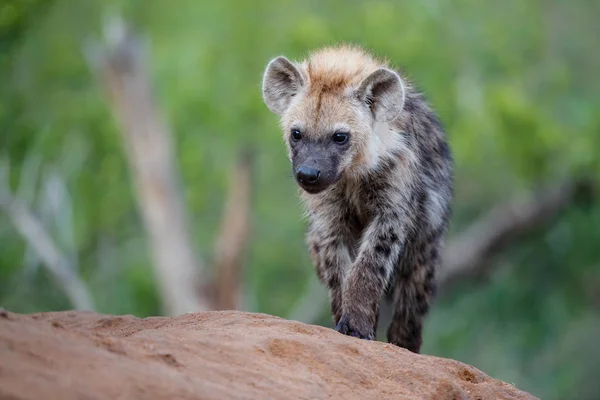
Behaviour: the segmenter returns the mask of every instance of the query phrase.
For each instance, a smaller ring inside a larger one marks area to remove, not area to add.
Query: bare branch
[[[68,297],[75,309],[93,311],[94,307],[93,302],[85,284],[77,275],[73,270],[69,262],[55,245],[41,223],[25,203],[11,196],[5,189],[0,194],[0,205],[5,211],[7,215],[17,230],[27,242],[29,246],[33,248],[50,272],[56,281],[62,288]]]
[[[199,270],[200,261],[192,245],[187,224],[188,218],[181,194],[180,180],[176,166],[171,134],[161,117],[153,97],[148,71],[144,45],[118,19],[106,26],[106,47],[88,50],[88,58],[97,70],[108,93],[111,107],[121,127],[127,157],[130,164],[140,209],[149,238],[159,288],[166,312],[171,315],[210,309],[209,301],[198,290],[201,286]]]
[[[245,151],[240,156],[231,175],[229,187],[229,192],[225,207],[220,229],[220,233],[216,242],[214,257],[214,271],[216,271],[216,309],[239,309],[243,258],[249,237],[250,227],[251,182],[252,156],[249,151]]]
[[[443,256],[443,265],[438,274],[438,285],[445,290],[457,280],[463,277],[477,275],[483,272],[488,266],[494,254],[519,239],[520,235],[536,227],[555,216],[571,202],[580,184],[568,180],[527,196],[514,199],[505,204],[497,205],[463,232],[449,242]]]

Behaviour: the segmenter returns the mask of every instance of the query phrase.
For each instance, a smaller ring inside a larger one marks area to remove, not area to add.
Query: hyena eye
[[[333,135],[333,139],[335,143],[340,144],[344,144],[348,141],[349,135],[348,133],[342,132],[338,132]]]
[[[291,136],[294,141],[298,141],[299,140],[303,137],[302,136],[301,132],[297,129],[292,129],[291,132]]]

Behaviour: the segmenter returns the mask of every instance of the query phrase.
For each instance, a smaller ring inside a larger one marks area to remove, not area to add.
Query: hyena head
[[[405,87],[399,75],[359,48],[343,46],[322,49],[300,63],[293,63],[283,56],[273,59],[267,66],[263,79],[263,98],[268,108],[281,117],[284,138],[297,182],[307,192],[313,194],[321,192],[337,182],[343,177],[357,173],[373,162],[374,150],[381,146],[377,131],[397,117],[402,110],[405,96]]]

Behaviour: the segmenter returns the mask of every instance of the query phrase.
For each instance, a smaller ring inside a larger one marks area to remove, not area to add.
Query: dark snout
[[[322,175],[323,175],[319,169],[305,165],[300,165],[295,171],[295,176],[297,181],[303,189],[310,193],[316,193],[321,191],[327,187],[328,183],[324,180]]]
[[[296,176],[298,180],[301,184],[308,185],[313,185],[318,183],[320,175],[320,170],[306,166],[300,166],[296,171]]]
[[[338,167],[340,155],[338,149],[339,145],[331,144],[330,141],[322,140],[300,140],[293,145],[292,156],[293,174],[300,187],[306,192],[312,194],[316,194],[323,191],[339,180]]]

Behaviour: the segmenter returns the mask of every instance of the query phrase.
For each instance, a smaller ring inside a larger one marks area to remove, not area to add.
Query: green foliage
[[[226,191],[227,174],[240,147],[251,145],[258,151],[254,179],[252,240],[243,277],[251,310],[286,316],[313,273],[303,240],[304,223],[276,119],[261,102],[260,82],[266,62],[280,54],[299,59],[313,48],[344,41],[365,45],[403,70],[425,92],[447,128],[457,164],[455,214],[452,229],[454,235],[492,205],[519,191],[576,174],[600,177],[600,95],[598,39],[600,3],[589,0],[540,2],[423,1],[244,1],[203,2],[180,0],[175,6],[156,0],[67,1],[15,0],[0,3],[0,72],[4,78],[0,91],[0,154],[10,157],[12,189],[23,183],[26,160],[40,156],[42,173],[33,183],[33,195],[40,195],[47,172],[54,169],[64,178],[72,204],[72,223],[62,227],[73,231],[74,243],[59,241],[62,250],[74,256],[101,312],[148,316],[161,312],[149,253],[120,139],[102,91],[82,56],[86,39],[98,38],[103,18],[119,11],[149,37],[151,45],[151,70],[159,102],[175,134],[177,154],[196,247],[209,263]],[[529,235],[497,259],[487,281],[467,282],[438,300],[426,327],[424,352],[459,359],[546,399],[598,398],[600,385],[591,372],[600,368],[598,298],[600,283],[600,205],[580,200],[557,219]],[[0,305],[18,312],[68,309],[70,304],[39,264],[28,258],[31,252],[5,216],[0,215]],[[321,323],[329,324],[326,309]]]

